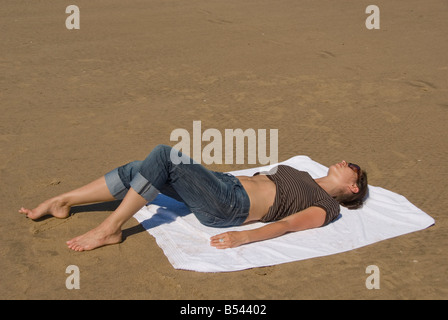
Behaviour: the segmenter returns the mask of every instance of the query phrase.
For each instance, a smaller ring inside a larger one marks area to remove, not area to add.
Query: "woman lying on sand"
[[[147,157],[144,161],[135,161],[115,169],[104,176],[80,188],[47,200],[34,209],[21,208],[19,212],[32,219],[37,219],[45,215],[52,215],[58,218],[65,218],[69,216],[71,206],[123,199],[118,208],[97,227],[82,235],[67,241],[68,248],[77,251],[91,250],[106,245],[122,242],[122,225],[146,204],[154,200],[159,192],[185,203],[202,224],[216,228],[236,226],[256,221],[275,222],[253,230],[225,232],[212,237],[210,244],[215,247],[221,249],[236,247],[247,243],[264,240],[280,236],[286,233],[324,226],[333,221],[339,214],[339,204],[351,208],[360,207],[367,192],[367,175],[359,166],[343,161],[330,167],[327,176],[313,180],[308,173],[283,165],[279,165],[269,172],[257,173],[253,177],[235,176],[225,173],[211,171],[168,146],[158,145]],[[171,161],[175,158],[183,161]]]

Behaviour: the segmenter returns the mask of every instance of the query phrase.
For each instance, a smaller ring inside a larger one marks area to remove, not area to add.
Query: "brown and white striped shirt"
[[[261,172],[276,184],[276,194],[274,203],[270,208],[268,212],[261,220],[263,222],[268,222],[280,220],[292,214],[296,213],[312,206],[322,207],[326,212],[326,217],[323,225],[327,225],[338,217],[340,210],[339,203],[317,184],[313,178],[307,172],[301,171],[286,165],[280,165],[267,172]],[[253,174],[256,175],[260,174],[260,172]]]

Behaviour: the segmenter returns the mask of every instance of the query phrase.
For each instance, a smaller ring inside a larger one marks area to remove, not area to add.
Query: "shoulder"
[[[320,207],[315,206],[312,206],[289,216],[281,220],[287,223],[290,231],[299,231],[308,229],[317,228],[325,225],[326,217],[326,211]]]
[[[328,196],[315,202],[313,206],[319,207],[325,210],[326,214],[326,217],[324,225],[325,225],[333,221],[339,216],[340,210],[340,206],[338,202],[334,199],[332,197]]]

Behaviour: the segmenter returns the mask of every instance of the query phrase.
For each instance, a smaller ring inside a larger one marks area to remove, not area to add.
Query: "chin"
[[[328,170],[328,175],[332,172],[336,170],[337,168],[337,164],[333,164],[335,165],[331,165]]]

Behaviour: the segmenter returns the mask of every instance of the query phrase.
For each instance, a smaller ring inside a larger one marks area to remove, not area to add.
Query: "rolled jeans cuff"
[[[146,200],[149,202],[153,201],[157,196],[160,193],[158,189],[153,186],[148,180],[139,173],[137,173],[130,183],[130,186],[141,196]]]
[[[114,198],[118,200],[122,200],[125,196],[128,190],[121,180],[118,172],[118,168],[115,169],[105,174],[105,178],[107,187],[108,187],[109,191]]]

